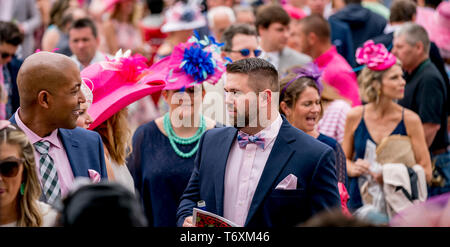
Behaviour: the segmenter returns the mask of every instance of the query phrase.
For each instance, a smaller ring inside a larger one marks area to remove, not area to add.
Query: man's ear
[[[52,98],[51,94],[47,91],[45,90],[41,90],[38,94],[37,100],[39,105],[44,108],[48,109],[50,106],[52,102]]]
[[[414,47],[417,51],[419,53],[425,53],[425,49],[424,51],[425,48],[423,43],[419,41],[419,42],[416,43]]]
[[[316,34],[313,32],[309,32],[311,33],[307,34],[307,40],[310,46],[311,46],[317,43],[318,38]]]

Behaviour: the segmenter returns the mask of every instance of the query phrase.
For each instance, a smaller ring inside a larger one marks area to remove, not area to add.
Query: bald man
[[[69,189],[73,182],[75,177],[106,178],[106,172],[103,148],[101,137],[95,132],[76,127],[76,123],[80,110],[80,104],[85,102],[84,96],[80,90],[81,82],[79,69],[69,57],[60,54],[45,52],[39,52],[28,57],[19,70],[17,79],[20,98],[20,107],[12,117],[10,121],[23,130],[35,148],[35,161],[42,188],[41,200],[51,204],[57,203],[67,195]]]

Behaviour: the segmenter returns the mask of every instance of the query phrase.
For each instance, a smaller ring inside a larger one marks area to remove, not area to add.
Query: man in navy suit
[[[277,69],[267,61],[257,58],[247,58],[228,65],[225,86],[227,110],[234,127],[218,128],[207,131],[201,138],[191,179],[181,199],[177,214],[177,226],[192,226],[192,212],[198,201],[202,200],[206,201],[206,210],[224,217],[241,226],[292,226],[304,221],[324,209],[340,207],[340,199],[337,186],[337,179],[334,166],[335,160],[333,150],[305,133],[293,127],[278,112],[278,100],[279,87]]]
[[[42,199],[51,204],[57,202],[67,194],[73,182],[75,177],[107,177],[106,172],[102,142],[98,133],[75,127],[80,111],[80,104],[85,102],[85,98],[80,89],[82,83],[78,67],[70,58],[60,54],[45,52],[39,52],[28,57],[20,68],[17,79],[20,98],[20,107],[9,120],[23,130],[35,148],[35,159],[37,170],[43,189],[43,195]]]

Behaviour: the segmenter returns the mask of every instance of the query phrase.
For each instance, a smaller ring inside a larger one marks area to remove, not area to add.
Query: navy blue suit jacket
[[[335,162],[335,156],[331,148],[292,126],[284,119],[281,127],[258,184],[250,206],[245,225],[250,227],[261,226],[292,226],[306,220],[316,213],[324,209],[334,207],[340,207],[340,199],[337,184],[338,183],[334,166]],[[192,215],[193,208],[200,199],[205,201],[207,211],[223,216],[224,196],[224,179],[227,160],[232,144],[236,139],[237,129],[230,127],[209,130],[202,136],[195,161],[193,172],[187,187],[182,197],[177,213],[177,225],[182,226],[185,218]],[[293,174],[298,178],[296,190],[276,190],[275,188],[288,174]]]
[[[102,180],[107,178],[106,168],[102,141],[100,135],[96,132],[87,130],[79,127],[74,128],[76,129],[65,129],[59,128],[58,135],[62,142],[68,157],[68,158],[74,177],[89,177],[88,169],[92,169],[98,172],[101,176]],[[16,124],[15,115],[13,115],[10,120],[11,123]]]

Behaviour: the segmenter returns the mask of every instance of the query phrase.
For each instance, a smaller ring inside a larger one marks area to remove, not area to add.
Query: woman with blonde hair
[[[348,112],[345,128],[343,147],[347,160],[347,171],[349,178],[349,190],[350,198],[348,206],[350,210],[354,211],[363,206],[362,198],[358,182],[358,178],[362,175],[371,175],[378,183],[382,184],[382,174],[373,172],[370,168],[369,160],[365,160],[367,144],[372,143],[377,146],[386,137],[393,135],[409,136],[416,163],[422,166],[428,183],[431,181],[432,174],[430,156],[426,145],[424,133],[421,121],[418,115],[413,112],[398,105],[395,101],[404,97],[405,81],[402,76],[403,74],[399,60],[381,44],[376,45],[370,40],[357,50],[357,62],[366,66],[358,77],[362,96],[368,102],[366,105],[353,108]]]
[[[53,226],[57,216],[57,212],[49,205],[38,200],[41,194],[40,182],[36,173],[36,168],[33,150],[33,147],[25,134],[21,130],[4,120],[0,122],[0,227],[28,227]]]

